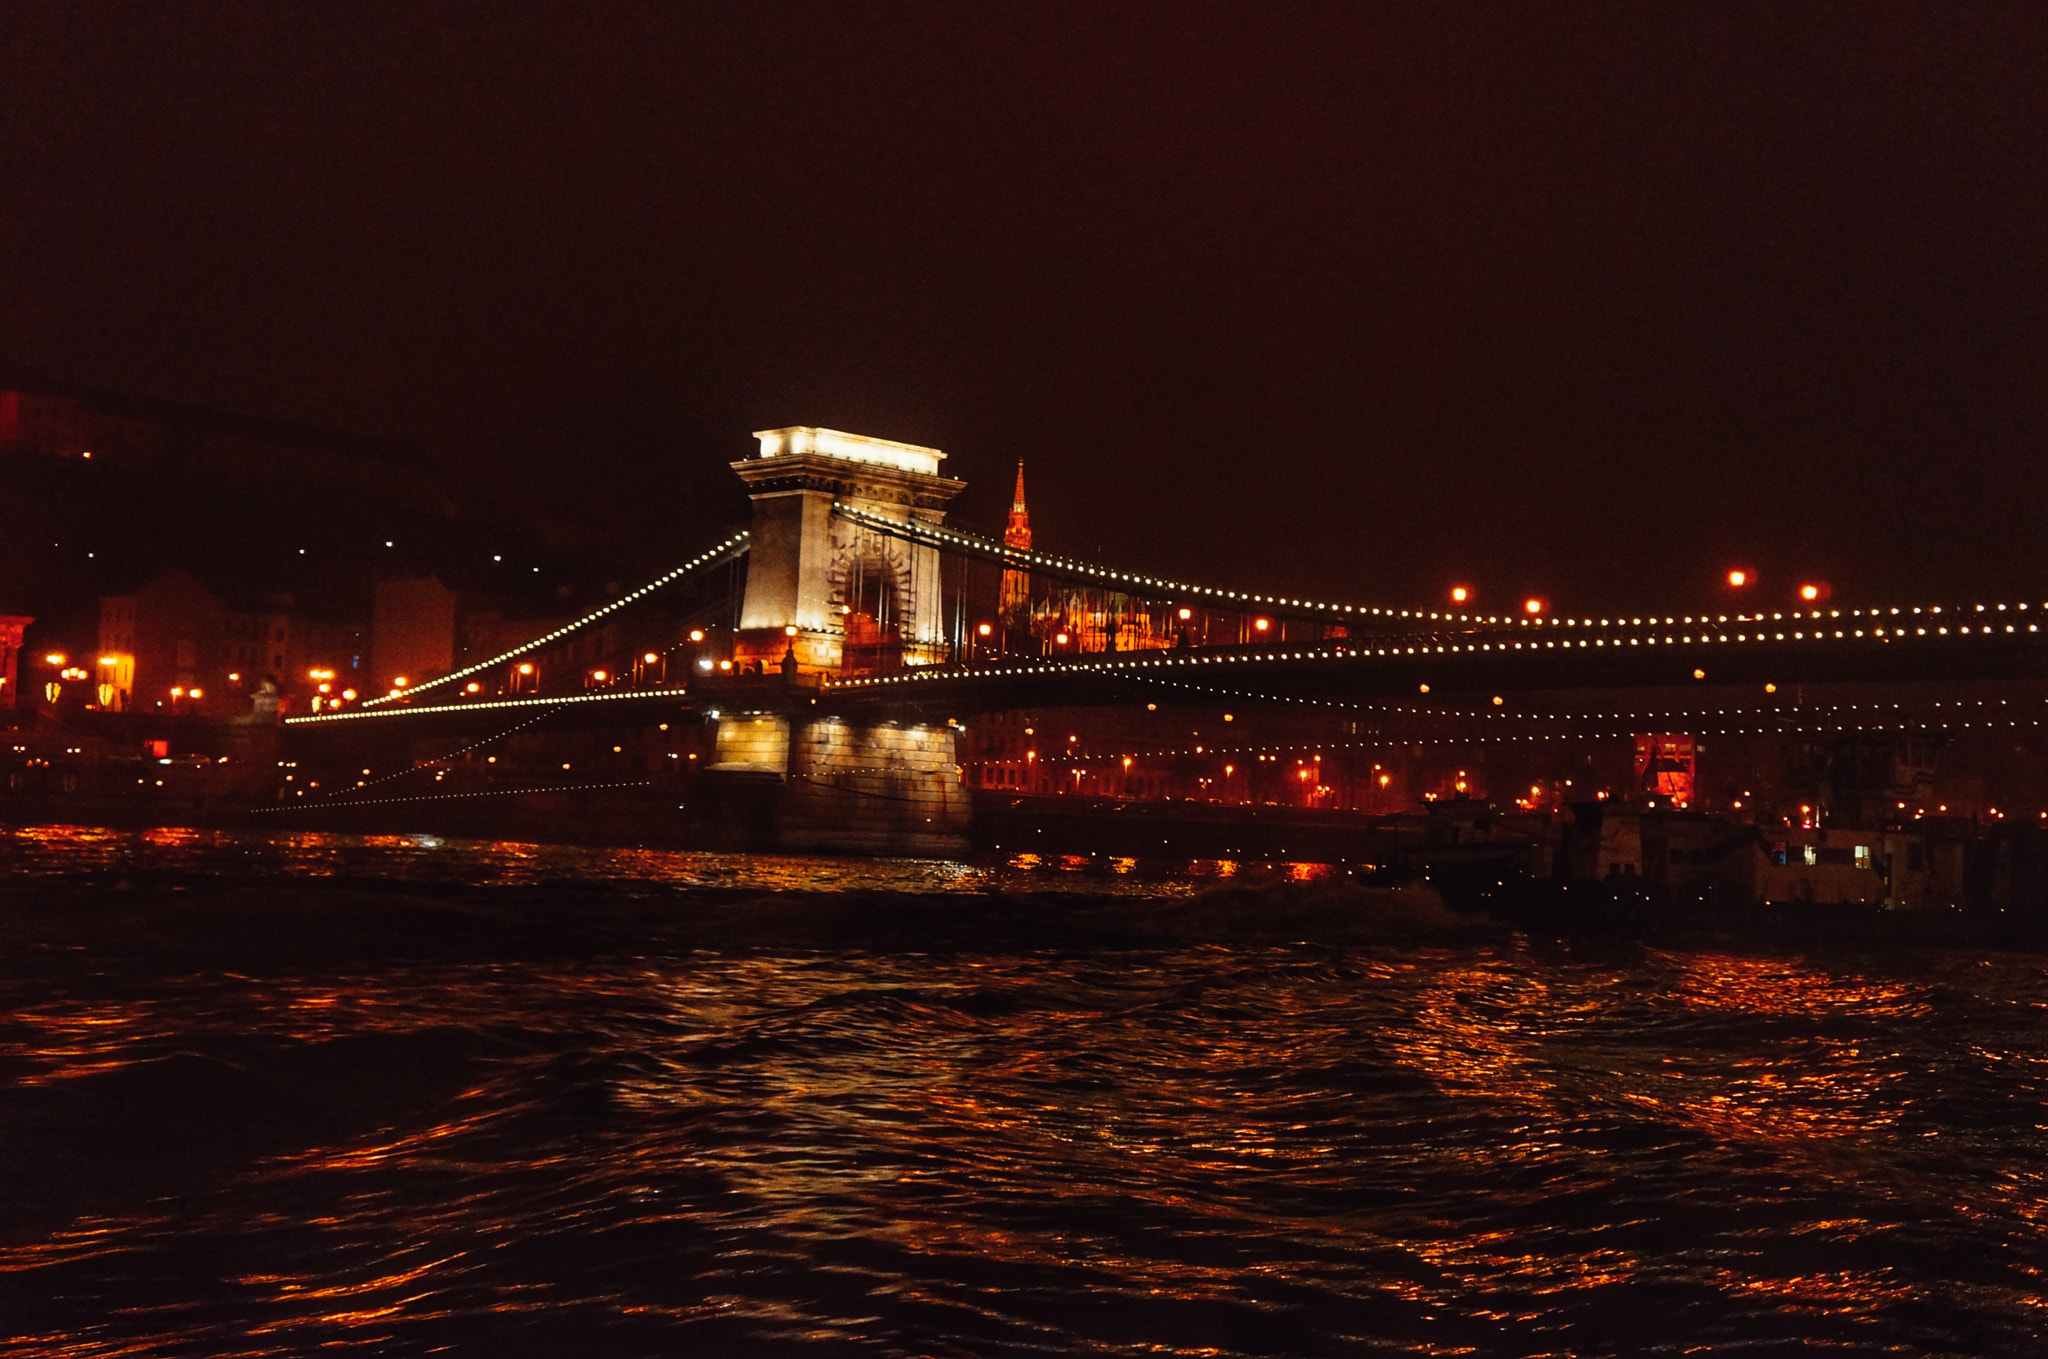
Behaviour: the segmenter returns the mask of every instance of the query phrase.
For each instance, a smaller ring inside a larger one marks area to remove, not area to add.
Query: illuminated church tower
[[[1019,626],[1028,626],[1029,591],[1029,576],[1025,571],[1008,570],[1003,573],[1001,582],[1000,609],[1005,622]],[[1004,533],[1004,546],[1026,552],[1031,548],[1032,536],[1026,504],[1023,464],[1020,458],[1012,507],[1009,512]]]

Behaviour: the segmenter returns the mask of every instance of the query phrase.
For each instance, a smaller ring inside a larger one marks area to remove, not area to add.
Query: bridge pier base
[[[971,803],[956,762],[955,734],[950,727],[890,723],[865,727],[837,719],[796,720],[772,714],[722,716],[718,719],[713,762],[702,774],[715,800],[748,802],[760,808],[768,824],[753,826],[756,842],[782,849],[893,855],[956,856],[967,852]],[[763,805],[763,784],[773,785]]]

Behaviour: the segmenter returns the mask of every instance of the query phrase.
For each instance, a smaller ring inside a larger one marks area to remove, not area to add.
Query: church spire
[[[1032,537],[1026,504],[1023,461],[1019,459],[1017,477],[1012,506],[1009,513],[1004,534],[1004,545],[1015,549],[1030,550]]]

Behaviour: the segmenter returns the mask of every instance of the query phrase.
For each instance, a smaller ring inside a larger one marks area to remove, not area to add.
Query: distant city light
[[[1177,616],[1181,621],[1186,621],[1192,619],[1192,610],[1187,607],[1180,607],[1177,611]]]
[[[1268,619],[1262,617],[1254,619],[1253,626],[1256,631],[1264,632],[1270,629],[1270,623]]]
[[[1749,582],[1749,573],[1741,569],[1732,569],[1727,574],[1727,583],[1732,587],[1740,588],[1746,586]]]
[[[657,663],[659,659],[658,654],[651,651],[643,654],[643,663],[650,665]]]
[[[985,621],[977,626],[977,634],[982,637],[987,637],[991,635],[993,630],[992,625]]]
[[[1471,592],[1468,587],[1461,585],[1453,587],[1450,592],[1450,598],[1454,603],[1461,604],[1467,603],[1471,596]]]
[[[1531,616],[1540,615],[1544,610],[1544,602],[1539,598],[1532,597],[1525,600],[1524,607],[1525,612]]]
[[[517,668],[517,673],[521,675],[531,675],[533,672],[533,667],[531,663],[521,663]]]
[[[693,629],[688,634],[688,640],[694,643],[701,643],[704,639],[705,633],[700,629]]]

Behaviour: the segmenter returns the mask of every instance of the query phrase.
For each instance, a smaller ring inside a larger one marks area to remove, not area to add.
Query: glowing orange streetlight
[[[1826,599],[1831,593],[1830,587],[1825,582],[1809,582],[1801,585],[1798,592],[1799,598],[1806,602],[1816,602]]]
[[[1545,610],[1545,601],[1537,597],[1531,597],[1526,599],[1523,606],[1525,613],[1532,617],[1542,614]]]
[[[1734,588],[1743,588],[1751,582],[1751,573],[1744,569],[1737,568],[1729,570],[1726,577],[1728,585]]]
[[[1450,589],[1450,598],[1454,603],[1462,605],[1468,602],[1471,597],[1471,590],[1466,585],[1456,585]]]

